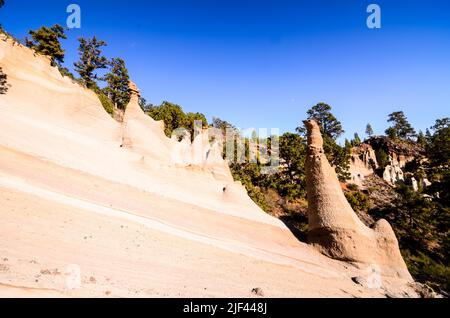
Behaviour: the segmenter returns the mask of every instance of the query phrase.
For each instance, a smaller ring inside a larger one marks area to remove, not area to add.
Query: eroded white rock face
[[[413,177],[411,179],[412,186],[414,191],[417,192],[418,190],[419,189],[417,180]]]
[[[414,161],[414,157],[408,156],[402,154],[398,154],[394,152],[389,154],[389,160],[390,164],[385,168],[383,175],[383,179],[388,182],[394,185],[399,182],[405,182],[405,176],[403,170],[408,162]]]
[[[377,154],[375,149],[385,151],[388,155],[388,162],[386,166],[383,166],[382,177],[385,181],[393,185],[399,182],[404,182],[406,177],[404,173],[404,169],[409,162],[421,159],[421,150],[411,144],[406,144],[398,143],[386,137],[374,137],[352,149],[352,153],[349,172],[351,173],[351,179],[349,182],[354,183],[360,186],[363,186],[363,181],[370,175],[374,174],[375,170],[379,168],[379,164],[377,161]]]
[[[424,188],[428,187],[432,184],[427,178],[423,178],[425,179],[422,179],[422,185]]]
[[[167,162],[171,165],[182,167],[196,167],[212,173],[220,178],[231,182],[233,179],[226,163],[222,156],[222,143],[219,142],[217,136],[218,132],[213,129],[202,129],[202,127],[195,127],[194,139],[191,143],[191,137],[189,132],[183,128],[176,131],[170,139],[164,135],[164,122],[157,122],[143,113],[138,104],[140,94],[136,85],[130,81],[129,85],[129,89],[131,96],[130,102],[126,109],[122,129],[122,147],[127,148],[144,156],[144,158],[157,158]],[[153,132],[153,136],[149,137],[149,132]],[[152,142],[148,143],[150,138],[152,138]]]
[[[190,143],[182,144],[169,138],[165,135],[162,122],[157,122],[143,112],[138,103],[139,91],[135,85],[131,85],[132,96],[124,114],[123,122],[115,121],[103,108],[95,93],[78,85],[66,77],[62,77],[57,68],[51,66],[48,59],[36,54],[28,48],[16,45],[0,35],[0,51],[2,55],[0,62],[11,86],[7,94],[0,96],[0,125],[6,133],[0,134],[0,146],[4,146],[53,163],[79,171],[183,202],[216,210],[222,213],[252,217],[279,225],[282,222],[270,217],[251,201],[246,192],[242,191],[230,202],[223,202],[223,187],[234,181],[225,161],[214,163],[215,151],[210,151],[212,145],[200,150],[200,167],[192,166],[191,147]],[[174,156],[178,151],[182,156]]]
[[[363,180],[369,176],[375,174],[373,169],[378,167],[375,151],[369,144],[363,144],[358,147],[352,149],[352,153],[349,167],[349,171],[351,175],[351,180],[348,181],[355,184],[361,187],[363,186]]]
[[[383,174],[383,179],[388,182],[392,184],[395,184],[400,181],[404,181],[404,174],[402,170],[399,165],[387,165]]]
[[[171,154],[172,161],[175,165],[183,167],[196,167],[212,173],[217,178],[230,182],[233,180],[227,164],[222,155],[223,149],[223,144],[220,142],[211,138],[212,135],[208,129],[205,129],[195,137],[194,141],[192,143],[189,136],[184,137],[181,141],[178,141],[178,137],[174,136],[172,140],[174,143]]]
[[[174,147],[171,156],[173,163],[177,165],[186,166],[191,162],[191,143],[189,139],[188,138],[184,138],[180,141],[178,141],[176,136],[175,135],[172,139],[174,143]]]

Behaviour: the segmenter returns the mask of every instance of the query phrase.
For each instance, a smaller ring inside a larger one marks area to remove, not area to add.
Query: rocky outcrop
[[[399,182],[405,182],[404,168],[411,161],[423,158],[424,151],[418,144],[404,140],[393,140],[385,136],[377,136],[369,139],[366,143],[377,151],[382,151],[387,155],[388,163],[383,167],[382,176],[383,179],[393,185]]]
[[[375,152],[373,148],[368,144],[363,143],[357,147],[353,147],[349,166],[349,171],[352,178],[348,181],[351,183],[357,184],[358,186],[362,186],[365,179],[369,176],[374,174],[374,169],[378,168],[378,165]]]
[[[392,164],[387,166],[386,166],[384,171],[383,174],[383,179],[393,185],[394,185],[399,182],[405,180],[403,171],[402,170],[400,166],[396,164]]]
[[[174,144],[171,140],[166,137],[163,130],[163,122],[158,122],[154,120],[149,116],[144,113],[139,105],[139,101],[140,93],[136,85],[130,81],[129,83],[130,101],[126,108],[122,124],[122,147],[141,156],[146,161],[158,161],[163,162],[170,158]]]
[[[414,191],[417,192],[419,189],[418,183],[417,181],[413,176],[411,179],[412,186]]]
[[[429,187],[432,183],[426,178],[425,178],[421,180],[422,182],[422,187],[424,188]]]
[[[348,182],[356,184],[362,187],[365,179],[371,175],[376,174],[390,184],[395,185],[399,182],[404,182],[409,180],[405,175],[404,170],[407,164],[414,160],[423,160],[424,156],[424,150],[418,145],[409,141],[399,140],[393,140],[385,136],[375,136],[365,141],[361,144],[352,148],[351,159],[349,165],[349,170],[351,178]],[[377,156],[382,154],[383,156],[379,163]]]
[[[306,162],[306,166],[308,201],[309,232],[308,237],[309,242],[324,254],[332,258],[345,261],[354,262],[362,266],[379,269],[381,275],[396,277],[408,280],[412,280],[399,250],[398,242],[390,225],[384,220],[379,220],[371,229],[364,225],[358,218],[347,201],[341,189],[336,173],[329,163],[323,151],[323,141],[317,122],[311,120],[305,122],[308,132],[308,152]]]
[[[129,83],[130,101],[126,108],[122,125],[122,147],[130,150],[141,155],[144,160],[151,160],[158,158],[171,164],[180,167],[197,167],[213,174],[216,180],[224,181],[228,183],[234,181],[226,161],[222,158],[222,142],[216,140],[212,141],[210,140],[214,133],[211,129],[203,129],[199,126],[199,130],[195,135],[193,141],[183,133],[188,131],[185,129],[171,138],[167,138],[164,133],[164,122],[154,120],[143,112],[138,103],[140,95],[139,89],[131,80]],[[152,132],[152,142],[149,144],[149,132]]]

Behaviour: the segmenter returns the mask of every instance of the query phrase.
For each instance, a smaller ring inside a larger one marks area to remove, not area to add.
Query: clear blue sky
[[[366,123],[371,122],[376,133],[382,133],[387,126],[387,113],[403,109],[415,128],[423,130],[433,124],[435,119],[450,115],[450,0],[409,1],[403,0],[358,0],[332,1],[318,0],[302,1],[208,0],[114,1],[98,0],[44,1],[7,0],[0,12],[0,21],[9,32],[20,38],[24,37],[29,29],[35,29],[43,25],[64,24],[67,17],[66,6],[71,3],[80,4],[82,11],[82,29],[68,31],[69,39],[63,42],[66,53],[66,64],[70,69],[77,58],[77,37],[94,35],[110,44],[105,50],[106,57],[122,57],[126,62],[133,79],[149,102],[158,104],[165,100],[180,104],[187,111],[202,111],[210,121],[213,115],[225,119],[242,128],[255,127],[277,127],[283,131],[293,131],[305,116],[306,109],[320,101],[329,103],[347,132],[345,136],[352,136],[355,131],[363,135]],[[380,4],[382,11],[382,29],[371,30],[366,27],[366,7],[371,3]]]

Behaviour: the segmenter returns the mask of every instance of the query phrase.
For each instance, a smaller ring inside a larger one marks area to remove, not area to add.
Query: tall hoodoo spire
[[[403,278],[408,280],[412,280],[399,250],[397,239],[390,225],[384,220],[378,220],[372,229],[364,225],[359,219],[349,204],[345,197],[334,169],[329,163],[323,151],[323,141],[318,123],[313,120],[309,120],[304,122],[308,131],[308,150],[306,162],[306,169],[308,200],[309,230],[308,240],[324,254],[336,259],[375,266],[381,270],[383,275]]]
[[[130,80],[128,84],[128,88],[130,95],[131,99],[139,99],[140,95],[140,92],[137,86],[134,82]]]

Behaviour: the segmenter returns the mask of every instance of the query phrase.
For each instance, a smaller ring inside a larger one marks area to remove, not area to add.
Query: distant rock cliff
[[[353,148],[350,163],[350,168],[351,178],[350,182],[362,186],[365,178],[372,175],[376,174],[392,185],[394,185],[398,182],[413,182],[413,179],[405,177],[405,169],[406,165],[414,160],[424,160],[424,150],[414,143],[405,141],[398,140],[394,141],[384,136],[377,136],[369,139],[360,145]],[[427,180],[421,180],[422,183],[427,183]]]

